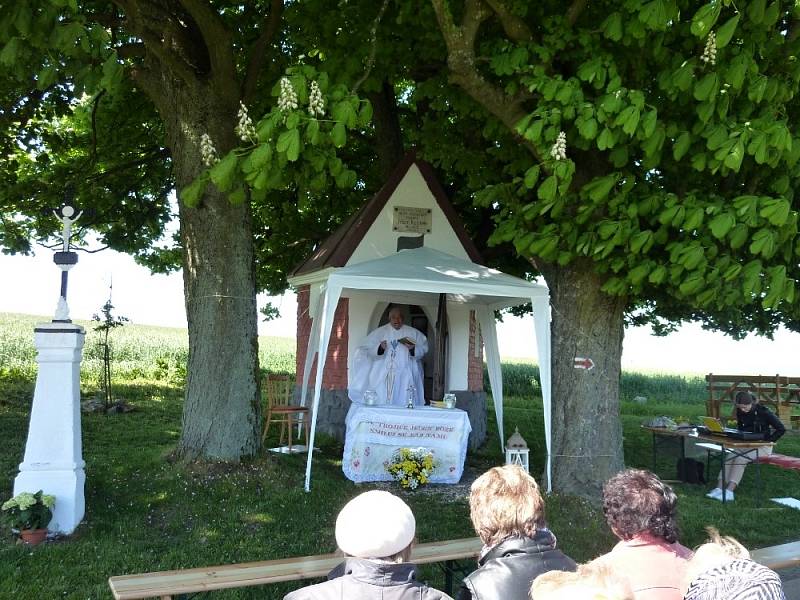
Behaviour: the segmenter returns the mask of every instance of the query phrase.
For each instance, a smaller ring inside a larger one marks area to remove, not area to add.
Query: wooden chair
[[[310,412],[307,407],[292,404],[294,381],[287,375],[268,374],[264,381],[264,391],[266,399],[264,428],[262,436],[262,445],[267,436],[269,428],[273,422],[281,425],[279,441],[281,447],[284,442],[284,436],[287,435],[289,454],[292,450],[292,427],[302,425],[305,435],[306,449],[308,445],[308,421]]]

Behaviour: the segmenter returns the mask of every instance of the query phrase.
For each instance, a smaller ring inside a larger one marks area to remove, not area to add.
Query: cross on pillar
[[[62,250],[54,253],[54,263],[62,270],[61,279],[60,294],[54,320],[54,322],[71,322],[67,300],[68,271],[78,262],[78,256],[76,252],[70,251],[71,228],[81,215],[83,211],[76,213],[76,208],[67,200],[64,205],[54,213],[62,223]]]
[[[41,490],[56,497],[53,519],[47,526],[51,532],[72,533],[85,515],[85,463],[82,457],[80,400],[80,366],[85,339],[85,330],[81,326],[71,323],[66,301],[67,291],[67,272],[78,260],[77,254],[69,250],[72,227],[80,215],[67,197],[63,206],[54,212],[62,224],[62,247],[54,256],[54,262],[62,272],[59,302],[53,322],[36,324],[34,341],[37,349],[38,368],[24,457],[14,482],[14,494]]]

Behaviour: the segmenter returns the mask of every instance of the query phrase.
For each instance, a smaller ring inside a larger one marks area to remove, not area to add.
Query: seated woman
[[[603,492],[603,511],[610,529],[621,541],[608,553],[599,557],[592,563],[608,567],[619,576],[627,579],[636,600],[682,600],[687,562],[692,554],[690,550],[678,543],[677,516],[676,512],[677,498],[673,490],[652,473],[645,470],[629,469],[615,475],[605,484]]]
[[[330,600],[349,599],[402,600],[452,600],[451,597],[416,580],[416,568],[409,560],[415,535],[415,519],[413,513],[403,500],[385,491],[372,490],[359,495],[344,506],[336,520],[335,535],[338,546],[348,558],[328,575],[328,581],[296,590],[285,596],[283,600]]]
[[[556,548],[556,538],[546,525],[543,500],[536,481],[519,465],[507,465],[490,469],[472,483],[470,497],[470,515],[474,528],[484,545],[478,561],[479,568],[465,578],[457,595],[458,600],[529,600],[530,583],[539,575],[551,570],[572,571],[576,568],[575,562]]]
[[[745,599],[774,600],[785,600],[781,579],[774,571],[751,560],[749,553],[735,538],[720,536],[716,529],[707,527],[710,540],[698,548],[689,564],[687,572],[687,589],[684,600],[736,600]]]
[[[766,407],[757,403],[753,395],[747,391],[739,391],[734,398],[737,428],[743,431],[763,433],[765,441],[776,442],[785,432],[785,428],[781,421]],[[769,456],[772,452],[772,446],[760,446],[757,451],[754,449],[743,453],[743,456],[736,456],[724,462],[726,487],[725,500],[730,501],[734,500],[734,492],[742,478],[746,465],[757,457]],[[707,497],[722,501],[722,472],[719,473],[717,487],[707,494]]]

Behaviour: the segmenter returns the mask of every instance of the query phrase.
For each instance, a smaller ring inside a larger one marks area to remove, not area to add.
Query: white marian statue
[[[413,388],[415,406],[424,405],[423,377],[421,361],[429,349],[426,336],[414,328],[404,325],[403,311],[398,307],[393,307],[389,313],[389,322],[370,333],[356,351],[353,362],[353,371],[349,388],[349,397],[356,402],[362,402],[364,390],[375,390],[379,404],[389,404],[397,406],[407,406],[409,387]]]

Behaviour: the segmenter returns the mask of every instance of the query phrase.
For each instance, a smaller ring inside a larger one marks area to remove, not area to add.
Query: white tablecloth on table
[[[412,448],[425,447],[432,452],[437,465],[430,479],[433,483],[457,483],[461,478],[471,426],[466,412],[459,409],[441,409],[429,407],[406,408],[352,404],[346,419],[346,437],[343,458],[343,470],[347,478],[355,482],[393,480],[386,468],[395,450],[403,447]]]

